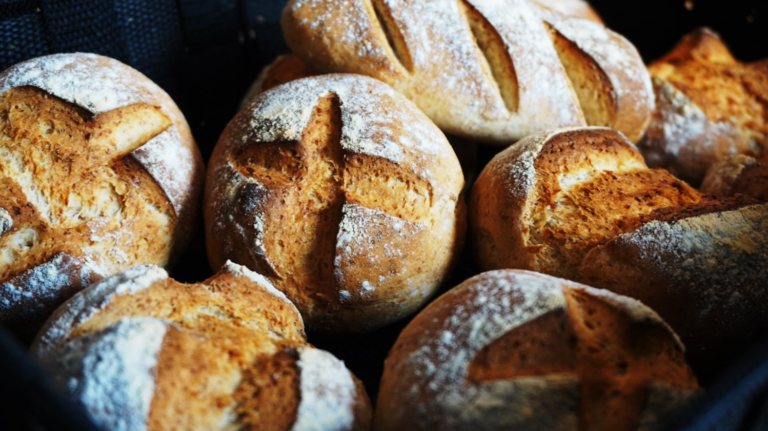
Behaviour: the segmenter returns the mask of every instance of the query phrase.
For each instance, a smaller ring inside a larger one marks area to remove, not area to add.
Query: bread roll
[[[658,312],[677,332],[688,347],[689,362],[698,372],[710,372],[722,364],[728,354],[768,325],[768,314],[762,305],[768,298],[768,204],[742,197],[736,200],[711,200],[665,171],[648,169],[636,149],[618,132],[605,129],[576,129],[550,132],[529,137],[501,153],[486,167],[473,188],[470,203],[470,224],[479,264],[483,269],[510,268],[529,269],[578,281],[638,299]]]
[[[505,270],[483,273],[464,282],[433,302],[404,329],[387,358],[376,409],[375,428],[379,430],[650,430],[662,428],[666,420],[698,387],[695,377],[685,362],[683,347],[674,332],[651,310],[636,300],[534,272]]]
[[[442,133],[414,105],[380,81],[356,75],[326,75],[291,82],[256,96],[227,126],[212,155],[205,197],[207,248],[212,268],[230,259],[264,274],[297,305],[310,329],[332,332],[358,332],[370,330],[408,315],[427,301],[447,276],[461,249],[465,228],[465,206],[461,195],[463,175],[456,157]]]
[[[710,166],[722,158],[737,154],[760,156],[768,154],[768,86],[768,61],[749,64],[741,63],[734,59],[718,35],[707,29],[699,29],[686,36],[672,52],[649,66],[657,99],[655,112],[644,138],[638,145],[650,166],[668,168],[672,173],[696,186],[700,184]]]
[[[714,194],[719,197],[727,197],[742,194],[764,201],[768,201],[768,157],[759,160],[747,155],[741,154],[722,159],[712,166],[705,177],[701,187],[701,192]]]
[[[15,65],[0,75],[0,219],[0,322],[22,332],[36,331],[48,315],[68,297],[94,281],[138,264],[170,265],[185,247],[196,229],[204,171],[202,160],[184,117],[167,94],[143,75],[118,61],[91,54],[59,54],[34,59]]]
[[[371,76],[387,83],[413,101],[446,133],[505,146],[529,134],[558,127],[587,125],[608,126],[621,130],[634,141],[640,139],[655,105],[648,73],[637,51],[626,39],[595,22],[567,16],[528,0],[415,0],[404,2],[341,0],[291,0],[283,11],[282,24],[285,38],[292,51],[313,70],[322,73],[348,72]]]
[[[601,128],[580,128],[559,130],[532,135],[497,155],[483,170],[473,188],[470,200],[471,239],[474,245],[478,264],[484,270],[507,268],[528,269],[579,281],[579,268],[584,257],[592,248],[606,243],[623,232],[633,230],[641,224],[643,217],[660,208],[673,207],[702,201],[701,194],[666,171],[648,169],[636,148],[619,132]]]
[[[185,285],[170,279],[162,269],[150,266],[135,267],[105,280],[77,294],[56,311],[40,333],[32,348],[32,353],[48,371],[60,388],[72,394],[84,407],[96,424],[105,429],[190,430],[233,429],[307,430],[364,430],[370,428],[370,404],[359,382],[338,359],[307,344],[300,314],[290,301],[261,276],[245,268],[228,262],[220,272],[201,284]]]
[[[768,299],[768,204],[743,197],[707,202],[682,208],[671,208],[657,211],[635,230],[620,235],[607,244],[592,249],[583,261],[580,271],[582,282],[638,299],[659,313],[677,332],[688,348],[689,363],[702,375],[710,375],[718,371],[753,340],[763,335],[768,327],[768,313],[764,305]]]

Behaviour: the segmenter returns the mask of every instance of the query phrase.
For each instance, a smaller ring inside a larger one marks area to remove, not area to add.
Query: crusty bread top
[[[17,87],[33,86],[85,109],[96,115],[138,103],[159,106],[162,112],[171,119],[172,125],[132,154],[160,185],[174,206],[178,216],[183,217],[190,201],[195,201],[201,184],[202,160],[183,115],[167,93],[146,77],[132,68],[114,59],[93,54],[76,53],[72,54],[56,54],[32,59],[15,65],[0,74],[0,94]]]
[[[167,94],[143,75],[118,61],[91,54],[59,54],[33,59],[16,65],[0,74],[0,203],[13,225],[0,233],[0,320],[20,331],[35,330],[53,308],[77,290],[100,278],[138,264],[171,265],[189,241],[198,219],[200,193],[204,179],[202,159],[182,114]]]
[[[737,61],[717,34],[703,27],[686,35],[672,51],[649,66],[657,96],[657,109],[640,147],[652,167],[665,167],[681,178],[695,185],[699,184],[710,166],[721,158],[735,154],[764,155],[768,145],[768,61],[746,64]]]
[[[343,363],[328,353],[314,349],[306,343],[301,316],[291,302],[263,277],[229,261],[218,274],[200,284],[184,285],[169,279],[165,270],[150,266],[136,267],[96,284],[71,298],[50,319],[32,346],[32,352],[53,375],[55,381],[69,389],[86,408],[97,423],[107,429],[166,429],[170,423],[185,429],[228,429],[232,427],[303,430],[316,428],[334,430],[367,429],[366,396]]]
[[[446,132],[469,138],[505,145],[532,133],[558,127],[584,125],[603,125],[619,128],[633,140],[640,139],[655,103],[649,77],[637,50],[622,37],[589,20],[568,17],[526,0],[487,1],[417,0],[395,4],[383,1],[324,0],[320,1],[293,0],[285,8],[282,21],[284,34],[290,47],[311,69],[321,73],[344,72],[373,76],[389,84],[413,101]]]
[[[363,331],[401,317],[425,301],[446,276],[463,234],[463,203],[460,198],[464,180],[460,166],[445,136],[416,106],[382,82],[364,76],[331,74],[296,80],[256,96],[226,127],[212,156],[206,193],[206,223],[209,257],[213,267],[230,258],[266,274],[296,303],[313,329],[327,325],[347,331]],[[418,252],[416,259],[402,258]]]
[[[575,128],[539,133],[526,138],[499,154],[488,164],[473,188],[470,207],[471,222],[481,265],[486,269],[509,268],[531,269],[571,279],[578,279],[578,267],[585,254],[593,247],[607,242],[622,232],[631,230],[640,224],[644,215],[665,207],[674,207],[701,200],[701,194],[665,171],[648,169],[640,153],[620,132],[603,128]]]
[[[387,359],[375,424],[382,430],[394,429],[409,424],[415,429],[574,429],[581,423],[590,423],[598,429],[620,429],[607,426],[613,418],[631,411],[631,421],[661,412],[645,412],[645,400],[637,399],[610,406],[621,413],[606,411],[601,419],[591,415],[600,410],[602,402],[614,402],[639,386],[652,392],[686,393],[697,388],[696,381],[683,359],[683,347],[674,333],[656,313],[638,301],[568,281],[528,271],[504,270],[483,273],[466,281],[436,300],[416,317],[402,333]],[[614,388],[612,400],[586,388],[604,384]]]

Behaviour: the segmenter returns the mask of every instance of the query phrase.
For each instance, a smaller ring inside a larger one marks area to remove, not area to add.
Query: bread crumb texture
[[[330,331],[365,331],[405,316],[429,298],[446,276],[462,244],[464,231],[463,176],[456,156],[442,133],[415,106],[387,86],[370,78],[348,75],[328,75],[295,81],[258,95],[236,117],[222,135],[211,162],[206,195],[207,209],[206,222],[209,256],[214,266],[229,258],[262,272],[299,307],[311,328]]]
[[[380,429],[396,429],[408,426],[414,429],[497,429],[618,430],[655,429],[698,388],[694,375],[685,362],[683,347],[671,329],[651,310],[635,300],[549,276],[525,271],[504,270],[484,273],[470,279],[445,294],[417,316],[402,333],[392,350],[386,363],[376,411],[376,426]],[[670,400],[666,405],[653,404],[652,399]]]
[[[299,430],[364,430],[370,427],[370,404],[354,377],[338,359],[307,344],[302,319],[296,308],[263,277],[229,261],[221,271],[201,284],[185,285],[168,278],[164,270],[149,266],[137,267],[107,279],[75,295],[52,316],[33,345],[33,354],[51,374],[59,387],[75,396],[97,424],[107,429],[130,430],[198,429]]]
[[[67,297],[96,280],[138,264],[166,265],[172,257],[172,248],[188,235],[191,207],[201,178],[199,156],[181,114],[166,95],[149,80],[121,63],[99,56],[80,54],[68,54],[38,58],[15,66],[0,75],[0,239],[0,321],[20,330],[36,330],[48,314]]]

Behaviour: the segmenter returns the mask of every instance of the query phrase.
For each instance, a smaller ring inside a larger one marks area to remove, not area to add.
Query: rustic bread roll
[[[679,177],[695,185],[700,184],[710,166],[722,158],[736,154],[759,156],[768,154],[768,88],[768,61],[751,64],[743,64],[734,59],[717,34],[707,29],[699,29],[686,36],[672,52],[649,66],[656,95],[656,110],[644,138],[638,145],[650,166],[666,168]]]
[[[579,267],[584,257],[592,248],[606,243],[623,232],[630,231],[640,225],[643,217],[660,208],[673,207],[701,201],[703,197],[700,193],[664,170],[647,168],[640,153],[621,133],[599,127],[550,131],[531,136],[500,153],[488,164],[473,187],[470,200],[471,239],[475,248],[478,263],[483,270],[507,268],[528,269],[579,281]]]
[[[605,245],[593,248],[585,258],[580,269],[581,281],[638,299],[659,313],[677,332],[688,348],[689,363],[702,375],[716,372],[751,341],[765,333],[768,328],[768,314],[765,305],[768,300],[768,204],[742,196],[720,201],[704,202],[682,208],[672,208],[656,211],[637,229],[620,235]]]
[[[448,274],[461,249],[465,228],[465,206],[461,195],[463,175],[456,157],[442,133],[414,105],[380,81],[353,75],[328,75],[294,81],[256,96],[227,126],[212,155],[205,197],[205,214],[208,254],[213,268],[230,259],[264,274],[297,305],[310,329],[334,332],[359,332],[375,328],[408,315],[429,299]]]
[[[719,197],[728,197],[738,194],[742,194],[768,202],[768,157],[759,160],[747,155],[741,154],[722,159],[712,166],[705,177],[700,190],[705,193],[710,193]]]
[[[372,76],[387,83],[413,101],[445,132],[500,145],[507,145],[529,134],[558,127],[584,125],[609,126],[622,131],[634,141],[640,139],[655,105],[648,72],[635,48],[621,36],[592,21],[567,16],[528,0],[417,0],[396,3],[379,0],[293,0],[284,9],[282,23],[285,38],[292,51],[313,70],[321,73],[346,72]]]
[[[479,265],[484,269],[509,268],[529,269],[578,281],[642,300],[668,321],[688,347],[688,359],[697,371],[711,371],[724,359],[724,355],[766,326],[768,315],[762,305],[768,300],[768,204],[744,198],[733,201],[713,201],[662,169],[648,170],[636,149],[619,132],[595,128],[553,131],[526,138],[498,155],[481,174],[473,189],[470,202],[470,225]]]
[[[32,348],[32,353],[49,372],[60,388],[72,394],[86,409],[95,423],[105,429],[188,430],[234,429],[305,430],[364,430],[370,428],[371,407],[361,383],[331,354],[314,348],[306,342],[301,316],[290,301],[261,276],[229,261],[216,275],[201,284],[185,285],[170,279],[164,270],[150,266],[136,267],[105,280],[77,294],[56,311],[40,333]]]
[[[36,331],[45,319],[63,300],[94,281],[138,264],[170,265],[186,246],[196,227],[204,172],[202,160],[184,117],[167,94],[143,75],[118,61],[92,54],[60,54],[33,59],[13,66],[0,76],[0,219],[0,322],[19,331]]]
[[[432,303],[403,330],[386,362],[376,409],[375,426],[377,430],[606,430],[649,430],[661,428],[666,418],[698,388],[695,377],[685,362],[683,346],[675,334],[652,310],[635,300],[564,280],[532,272],[507,270],[483,273],[466,281]]]

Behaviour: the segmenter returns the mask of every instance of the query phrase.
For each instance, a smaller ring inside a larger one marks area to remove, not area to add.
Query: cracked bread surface
[[[202,161],[184,118],[169,97],[143,75],[112,59],[88,54],[61,54],[33,59],[13,66],[0,75],[0,204],[3,209],[0,238],[0,320],[21,334],[33,334],[51,311],[65,299],[92,282],[138,264],[171,265],[182,251],[194,231],[203,177]]]
[[[206,223],[209,260],[214,267],[229,258],[262,272],[294,301],[311,329],[332,332],[363,332],[404,317],[426,301],[445,280],[461,249],[466,224],[462,170],[445,136],[413,104],[382,83],[366,77],[351,75],[325,75],[293,81],[256,96],[226,128],[212,156],[206,193]]]
[[[659,316],[638,301],[569,281],[529,271],[500,270],[483,273],[464,282],[433,302],[404,329],[388,356],[379,394],[375,422],[377,429],[501,429],[612,430],[659,429],[667,417],[698,389],[696,379],[685,361],[684,348],[674,333]],[[654,405],[649,400],[666,396],[670,403],[662,406]]]
[[[312,429],[308,424],[331,430],[364,430],[370,428],[370,405],[361,384],[338,359],[307,344],[302,319],[294,305],[265,278],[229,261],[220,272],[202,283],[187,285],[171,280],[163,270],[151,266],[136,267],[105,280],[77,294],[58,309],[40,333],[32,348],[33,355],[43,364],[58,385],[69,392],[84,406],[96,423],[108,429],[201,429],[297,430]]]

